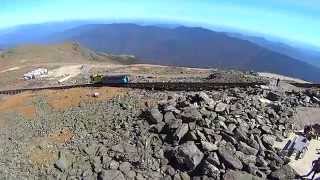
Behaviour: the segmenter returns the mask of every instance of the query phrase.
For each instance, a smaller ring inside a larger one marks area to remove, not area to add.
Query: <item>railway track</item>
[[[76,88],[97,87],[119,87],[123,88],[142,89],[150,90],[175,91],[195,91],[210,90],[220,88],[246,87],[252,87],[261,85],[265,85],[267,84],[258,82],[254,83],[225,83],[191,82],[152,82],[150,83],[130,83],[126,84],[118,83],[93,84],[83,84],[63,86],[52,86],[46,87],[30,88],[20,89],[4,90],[0,91],[0,94],[11,95],[13,95],[28,91],[32,91],[51,90],[59,90]]]
[[[306,83],[290,83],[291,85],[302,88],[320,88],[320,84],[316,84]]]
[[[10,95],[13,95],[29,91],[33,91],[50,90],[59,90],[68,89],[77,88],[94,87],[94,84],[78,84],[80,85],[75,85],[59,86],[49,86],[45,87],[29,88],[16,89],[6,90],[2,90],[1,89],[0,94]]]
[[[46,87],[30,88],[20,89],[4,90],[0,91],[0,94],[13,95],[28,91],[54,90],[59,90],[76,88],[97,87],[119,87],[123,88],[142,89],[150,90],[173,91],[195,91],[210,90],[222,88],[246,87],[253,87],[261,85],[268,85],[265,83],[260,82],[248,83],[221,83],[199,82],[151,82],[149,83],[127,83],[129,84],[118,83],[93,84],[90,83],[88,84],[69,85],[65,86],[52,86]],[[292,85],[303,88],[310,88],[315,87],[320,88],[320,84],[295,83],[289,83]]]

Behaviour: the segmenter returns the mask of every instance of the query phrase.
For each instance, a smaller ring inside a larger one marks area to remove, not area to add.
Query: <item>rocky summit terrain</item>
[[[278,88],[273,85],[277,76],[273,75],[269,78],[263,77],[256,73],[227,70],[191,68],[142,64],[131,64],[137,61],[134,57],[125,55],[119,56],[93,52],[73,43],[45,47],[31,46],[21,47],[4,52],[0,58],[0,89],[28,88],[48,86],[58,86],[61,79],[66,79],[62,84],[69,85],[89,82],[89,76],[93,74],[129,74],[131,82],[220,82],[224,83],[257,82],[266,82],[267,86],[259,86],[243,88],[222,88],[209,91],[156,91],[137,89],[106,87],[74,88],[73,89],[32,91],[14,95],[0,95],[0,179],[84,179],[115,180],[172,179],[176,180],[203,179],[294,179],[298,175],[289,164],[290,159],[285,156],[286,154],[273,146],[278,141],[283,141],[293,130],[302,128],[307,123],[294,117],[301,108],[310,108],[319,109],[320,101],[320,89],[310,89],[306,90],[293,87],[283,77]],[[48,76],[28,81],[22,79],[24,73],[39,67],[48,69]]]
[[[320,107],[320,95],[318,90],[298,91],[274,91],[264,86],[260,87],[220,89],[210,91],[192,92],[181,91],[175,92],[151,91],[115,88],[89,89],[89,93],[100,91],[100,97],[87,97],[86,93],[81,93],[85,88],[73,90],[33,92],[2,98],[0,106],[0,178],[5,179],[66,179],[133,180],[154,179],[177,180],[224,179],[228,180],[243,179],[296,179],[296,172],[288,165],[289,161],[281,151],[273,147],[274,141],[282,141],[294,127],[293,117],[297,107]],[[25,103],[29,106],[18,107],[19,103]],[[53,100],[51,98],[58,96],[62,98]],[[33,116],[27,113],[31,111],[32,107]],[[3,106],[8,106],[6,112]],[[80,99],[76,102],[76,95]]]

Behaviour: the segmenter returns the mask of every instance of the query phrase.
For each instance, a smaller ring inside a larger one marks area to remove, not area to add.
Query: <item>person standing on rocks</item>
[[[316,174],[318,174],[320,171],[320,158],[317,158],[319,159],[313,161],[312,164],[312,168],[309,173],[308,173],[305,175],[300,177],[307,177],[313,173],[312,177],[311,179],[313,180]]]
[[[320,135],[320,124],[316,123],[317,124],[312,125],[313,134],[316,140],[318,140],[318,139]]]
[[[276,82],[276,87],[279,87],[280,79],[279,77]]]
[[[313,136],[313,129],[311,125],[306,125],[304,128],[304,136],[307,138],[312,138]]]

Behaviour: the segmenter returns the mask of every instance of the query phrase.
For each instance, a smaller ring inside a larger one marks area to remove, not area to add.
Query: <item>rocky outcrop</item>
[[[162,140],[165,158],[170,165],[178,171],[186,172],[191,176],[195,178],[200,177],[208,177],[214,179],[242,179],[258,179],[291,177],[292,174],[288,171],[282,177],[278,171],[286,167],[282,155],[272,147],[275,141],[281,141],[292,129],[292,117],[298,102],[306,103],[306,101],[300,101],[301,97],[293,92],[289,98],[284,94],[279,93],[264,89],[255,88],[241,89],[235,88],[220,92],[210,92],[186,93],[178,95],[174,98],[175,102],[171,100],[163,101],[159,105],[159,110],[164,116],[164,121],[157,124],[165,123],[164,131],[155,134]],[[260,99],[269,99],[270,101],[260,101]],[[175,177],[173,172],[170,176]],[[315,103],[310,100],[308,103]],[[174,109],[174,111],[167,109]]]
[[[288,165],[286,165],[277,170],[271,173],[270,178],[274,180],[281,180],[294,179],[298,178],[298,176],[294,169],[293,169]]]
[[[63,118],[62,122],[58,127],[55,120],[44,118],[30,123],[40,123],[29,127],[40,127],[50,132],[48,128],[69,127],[74,134],[73,138],[66,143],[57,147],[64,150],[50,165],[48,169],[43,168],[38,171],[29,166],[28,170],[32,175],[36,174],[41,180],[40,174],[56,179],[67,177],[75,179],[133,179],[137,180],[152,179],[184,180],[197,179],[257,179],[290,179],[295,176],[295,172],[287,166],[288,160],[276,149],[272,147],[275,141],[281,141],[292,129],[294,112],[297,106],[319,106],[318,102],[313,100],[315,96],[309,95],[310,99],[306,98],[306,92],[289,92],[285,94],[277,93],[277,100],[270,98],[270,90],[258,87],[254,88],[234,88],[211,91],[191,92],[159,92],[140,90],[133,90],[132,94],[96,104],[82,104],[78,107],[67,110],[57,117],[55,113],[51,118]],[[148,106],[143,107],[139,106],[146,103],[141,100],[146,96],[159,98],[152,107]],[[45,146],[35,147],[42,150]]]

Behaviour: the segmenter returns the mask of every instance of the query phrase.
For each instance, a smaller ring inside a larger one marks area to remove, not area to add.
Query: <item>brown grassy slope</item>
[[[6,51],[0,54],[0,89],[14,88],[19,87],[25,87],[29,86],[28,82],[22,80],[23,74],[32,70],[36,68],[46,68],[50,70],[63,66],[69,65],[94,64],[100,65],[129,64],[135,62],[131,59],[133,58],[129,59],[124,56],[116,56],[105,54],[100,54],[83,47],[76,43],[62,43],[64,44],[46,45],[26,45],[17,47]]]
[[[2,113],[15,113],[23,116],[24,118],[32,120],[38,115],[36,101],[39,98],[43,98],[48,104],[52,110],[60,111],[73,107],[79,106],[81,102],[87,102],[85,103],[104,101],[108,100],[116,96],[123,96],[127,93],[127,89],[108,87],[102,87],[100,88],[78,88],[63,90],[47,90],[36,92],[27,92],[20,94],[6,97],[0,100],[0,120],[1,122],[1,116],[5,115]],[[98,97],[92,97],[92,93],[94,93],[97,92],[101,95]]]
[[[96,53],[75,43],[62,43],[64,44],[48,45],[27,45],[14,48],[4,52],[0,56],[0,67],[4,67],[12,65],[18,66],[19,65],[39,64],[46,63],[82,63],[97,62],[101,62],[113,64],[121,64],[125,62],[121,62],[121,63],[114,58],[110,56],[99,54]]]

